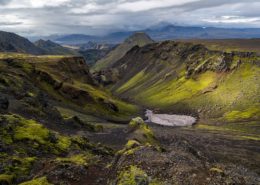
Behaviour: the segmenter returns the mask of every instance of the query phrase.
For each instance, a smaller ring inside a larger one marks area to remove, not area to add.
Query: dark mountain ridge
[[[75,51],[71,49],[65,48],[60,45],[49,40],[45,41],[41,39],[41,40],[36,41],[35,43],[31,43],[29,40],[14,33],[12,33],[0,31],[0,52],[11,52],[24,53],[36,55],[77,55],[79,54]]]
[[[22,53],[39,54],[43,54],[44,52],[43,50],[37,47],[27,39],[20,36],[16,34],[2,31],[0,31],[0,51],[5,52],[17,52]]]

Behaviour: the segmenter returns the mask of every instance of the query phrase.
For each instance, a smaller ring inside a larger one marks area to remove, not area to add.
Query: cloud
[[[21,22],[8,22],[0,21],[0,25],[9,26],[21,25],[23,23]]]
[[[0,30],[12,31],[23,34],[36,35],[62,34],[69,33],[98,34],[103,34],[114,31],[127,30],[144,29],[162,22],[166,22],[174,24],[183,25],[213,26],[228,27],[260,27],[260,4],[259,0],[168,0],[0,0]]]
[[[9,1],[10,0],[0,0],[0,5],[6,5]]]
[[[245,23],[260,22],[260,17],[249,17],[233,16],[220,16],[222,17],[211,19],[204,19],[204,21],[212,23]]]
[[[71,0],[12,0],[8,2],[10,3],[4,3],[7,4],[6,8],[34,8],[51,7],[57,7],[69,2]]]

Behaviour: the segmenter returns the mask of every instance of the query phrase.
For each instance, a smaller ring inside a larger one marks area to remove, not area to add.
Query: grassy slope
[[[111,95],[111,93],[104,89],[102,89],[93,84],[92,80],[84,69],[87,70],[86,65],[80,61],[75,61],[69,57],[57,56],[36,56],[12,53],[0,53],[0,59],[4,60],[11,59],[18,60],[13,63],[20,64],[12,69],[18,73],[25,72],[29,79],[34,79],[33,83],[48,94],[57,100],[59,100],[61,105],[71,106],[77,109],[83,109],[87,113],[102,117],[106,119],[118,121],[124,121],[129,119],[139,111],[138,107],[131,104],[126,103]],[[54,85],[52,81],[53,81],[57,84],[61,83],[65,90],[55,89]],[[40,77],[39,72],[49,75],[51,79],[44,79],[47,77]],[[12,76],[10,72],[9,78],[18,78],[21,82],[26,79],[21,79],[21,77]],[[119,111],[115,111],[110,108],[111,105],[117,107]],[[73,98],[71,94],[78,96],[78,99]],[[7,68],[7,65],[2,64],[4,69]],[[77,58],[74,60],[82,60]]]
[[[241,57],[237,56],[233,57],[230,67],[237,66],[239,59],[242,63],[234,69],[228,71],[218,72],[211,70],[205,70],[187,78],[186,59],[177,60],[178,55],[174,54],[175,50],[173,48],[172,53],[172,57],[170,56],[165,60],[156,58],[148,52],[144,54],[141,53],[139,57],[127,56],[121,60],[128,61],[127,65],[134,68],[128,70],[130,75],[127,75],[112,88],[115,92],[125,98],[130,98],[132,100],[148,107],[157,108],[164,110],[171,110],[175,112],[187,112],[199,114],[201,118],[220,118],[232,122],[238,120],[246,120],[250,118],[259,119],[260,112],[259,99],[260,94],[259,83],[260,77],[259,58],[253,57]],[[199,61],[195,67],[195,71],[205,64],[207,61],[212,60],[213,65],[220,62],[221,54],[208,54],[198,51],[198,56],[190,60]],[[138,59],[133,66],[130,66],[131,60],[133,60]],[[183,48],[185,44],[180,44],[177,49]],[[139,65],[141,62],[146,64]]]

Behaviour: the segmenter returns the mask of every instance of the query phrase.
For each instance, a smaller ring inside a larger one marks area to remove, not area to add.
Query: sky
[[[55,34],[80,34],[101,35],[116,31],[135,30],[140,30],[162,24],[173,24],[183,26],[198,26],[205,27],[212,26],[217,27],[256,28],[260,28],[260,0],[0,0],[0,30],[14,32],[26,36],[45,36]]]

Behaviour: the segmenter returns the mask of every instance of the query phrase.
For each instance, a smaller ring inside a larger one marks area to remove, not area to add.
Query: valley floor
[[[134,154],[134,157],[126,160],[130,160],[132,164],[136,163],[151,176],[155,176],[159,179],[163,179],[165,184],[172,184],[171,178],[176,179],[176,184],[211,184],[212,181],[216,184],[227,184],[231,183],[240,184],[256,184],[260,182],[259,173],[260,165],[259,124],[253,122],[249,123],[237,123],[241,131],[224,128],[227,126],[219,126],[217,127],[200,124],[190,127],[170,127],[157,125],[148,123],[154,132],[156,137],[166,151],[161,154],[150,152],[139,154]],[[127,126],[110,123],[103,124],[105,129],[103,133],[89,135],[90,140],[102,143],[117,150],[124,147],[128,137]],[[242,129],[251,129],[251,133],[244,133]]]

